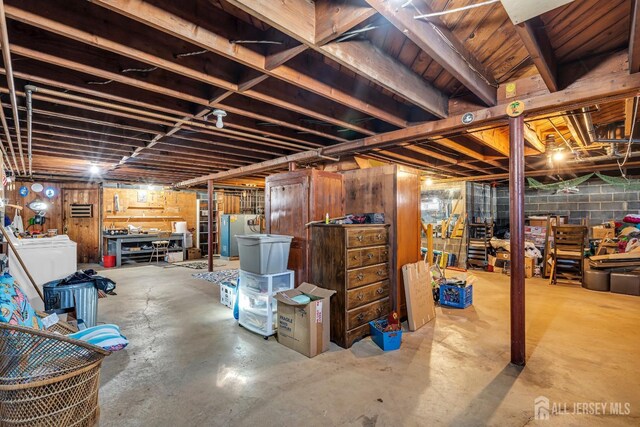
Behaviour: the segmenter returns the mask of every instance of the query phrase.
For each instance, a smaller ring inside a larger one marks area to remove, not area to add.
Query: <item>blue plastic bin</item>
[[[383,329],[387,326],[388,322],[386,320],[370,321],[369,323],[372,340],[384,351],[390,351],[399,349],[401,345],[402,331],[397,331],[383,332]]]
[[[454,285],[440,284],[440,305],[455,308],[466,308],[473,304],[473,286],[469,285],[462,287]]]

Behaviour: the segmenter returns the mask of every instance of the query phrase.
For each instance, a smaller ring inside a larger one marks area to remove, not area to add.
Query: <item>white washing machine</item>
[[[49,238],[27,239],[18,239],[14,237],[12,232],[7,230],[10,238],[16,249],[36,283],[42,292],[42,285],[50,281],[61,279],[77,271],[77,244],[69,239],[68,235],[61,235]],[[9,272],[15,279],[25,293],[36,310],[44,310],[44,305],[9,246]]]

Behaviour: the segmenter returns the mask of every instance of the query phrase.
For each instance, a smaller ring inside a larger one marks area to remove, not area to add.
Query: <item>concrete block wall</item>
[[[626,191],[622,188],[606,184],[600,180],[594,180],[579,186],[579,193],[571,194],[558,194],[554,191],[536,190],[527,188],[525,192],[525,212],[527,216],[550,213],[568,216],[570,223],[577,224],[584,218],[588,219],[591,226],[611,219],[620,220],[628,213],[640,214],[640,191]],[[508,187],[499,187],[497,193],[497,216],[499,225],[506,225],[509,221],[509,200]]]

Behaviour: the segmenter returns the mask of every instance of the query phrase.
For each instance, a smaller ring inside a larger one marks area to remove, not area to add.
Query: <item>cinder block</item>
[[[609,202],[613,201],[613,194],[609,193],[607,194],[590,194],[589,197],[589,201],[592,202]]]
[[[579,203],[578,205],[578,209],[580,210],[584,210],[599,211],[601,208],[601,204],[598,202],[591,202],[587,203]]]

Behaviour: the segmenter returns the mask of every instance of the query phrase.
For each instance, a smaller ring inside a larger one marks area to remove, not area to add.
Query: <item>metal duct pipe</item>
[[[33,114],[32,97],[32,93],[38,91],[38,87],[31,85],[26,85],[24,89],[25,89],[26,98],[27,118],[27,152],[28,166],[29,176],[32,177],[32,118]]]
[[[583,107],[581,110],[582,112],[582,116],[587,133],[586,134],[588,141],[588,145],[594,143],[596,136],[595,129],[592,120],[591,114],[587,108]]]
[[[4,1],[0,0],[0,37],[1,47],[5,68],[11,104],[18,147],[22,168],[26,175],[26,169],[24,159],[20,127],[19,120],[17,100],[14,80],[13,75],[12,64],[6,18],[5,13]],[[19,169],[16,163],[16,168],[19,173]]]
[[[622,157],[621,155],[603,155],[599,156],[586,157],[581,159],[576,159],[568,160],[564,163],[568,164],[572,164],[589,162],[609,160]],[[640,157],[640,151],[630,153],[629,158],[636,157]]]

